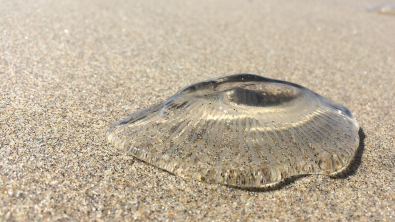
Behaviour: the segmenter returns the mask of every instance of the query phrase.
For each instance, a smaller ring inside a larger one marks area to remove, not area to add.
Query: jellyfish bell
[[[306,174],[319,174],[332,175],[340,172],[347,168],[354,156],[359,144],[358,123],[347,108],[321,96],[302,86],[292,83],[249,74],[238,74],[213,79],[197,83],[187,87],[165,101],[146,109],[136,112],[109,127],[107,134],[109,141],[115,146],[128,152],[139,159],[180,176],[206,182],[242,187],[266,187],[280,182],[289,177]]]

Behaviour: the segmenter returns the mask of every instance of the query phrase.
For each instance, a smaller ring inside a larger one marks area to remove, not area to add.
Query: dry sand
[[[96,1],[2,0],[0,6],[0,220],[122,220],[126,219],[151,220],[254,220],[258,219],[269,220],[395,220],[395,146],[395,16],[365,11],[365,8],[383,2],[375,1],[260,1],[256,0],[206,1]],[[195,82],[235,73],[250,73],[298,83],[349,108],[360,123],[363,140],[356,166],[346,177],[332,178],[324,176],[309,176],[296,179],[276,190],[262,192],[241,190],[224,186],[185,180],[133,159],[130,155],[116,149],[106,141],[105,132],[109,125],[126,115],[166,99],[182,88]]]

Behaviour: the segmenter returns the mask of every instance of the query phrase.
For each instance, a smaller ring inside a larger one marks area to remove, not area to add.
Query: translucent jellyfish
[[[237,74],[223,77],[197,83],[187,87],[167,100],[146,109],[136,112],[114,124],[107,131],[109,141],[116,147],[128,152],[133,156],[148,163],[180,176],[210,183],[216,183],[240,187],[251,187],[264,188],[278,183],[289,177],[308,174],[334,175],[346,169],[353,159],[359,145],[358,124],[347,108],[315,93],[308,89],[296,84],[249,74]]]

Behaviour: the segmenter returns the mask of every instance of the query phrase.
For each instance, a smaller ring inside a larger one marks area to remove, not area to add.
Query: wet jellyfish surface
[[[240,187],[267,187],[278,183],[289,177],[307,174],[315,174],[334,175],[346,169],[353,159],[359,145],[358,124],[347,108],[315,93],[308,89],[296,84],[249,74],[237,74],[200,82],[187,87],[167,100],[146,109],[136,112],[112,125],[107,132],[108,140],[115,146],[148,163],[180,176],[210,183],[216,183]]]

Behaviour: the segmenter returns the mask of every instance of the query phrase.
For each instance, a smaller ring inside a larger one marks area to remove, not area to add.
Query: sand
[[[221,221],[270,220],[395,220],[395,146],[395,16],[366,11],[364,7],[370,7],[383,2],[375,1],[262,1],[125,1],[96,1],[2,0],[0,8],[0,220],[20,221],[91,220],[174,220],[185,221],[214,220]],[[244,190],[180,178],[137,160],[106,142],[105,132],[107,127],[124,116],[168,98],[184,87],[199,81],[235,73],[252,73],[272,78],[295,82],[348,107],[353,113],[360,125],[361,144],[354,168],[345,176],[334,178],[316,175],[297,178],[274,190]]]

